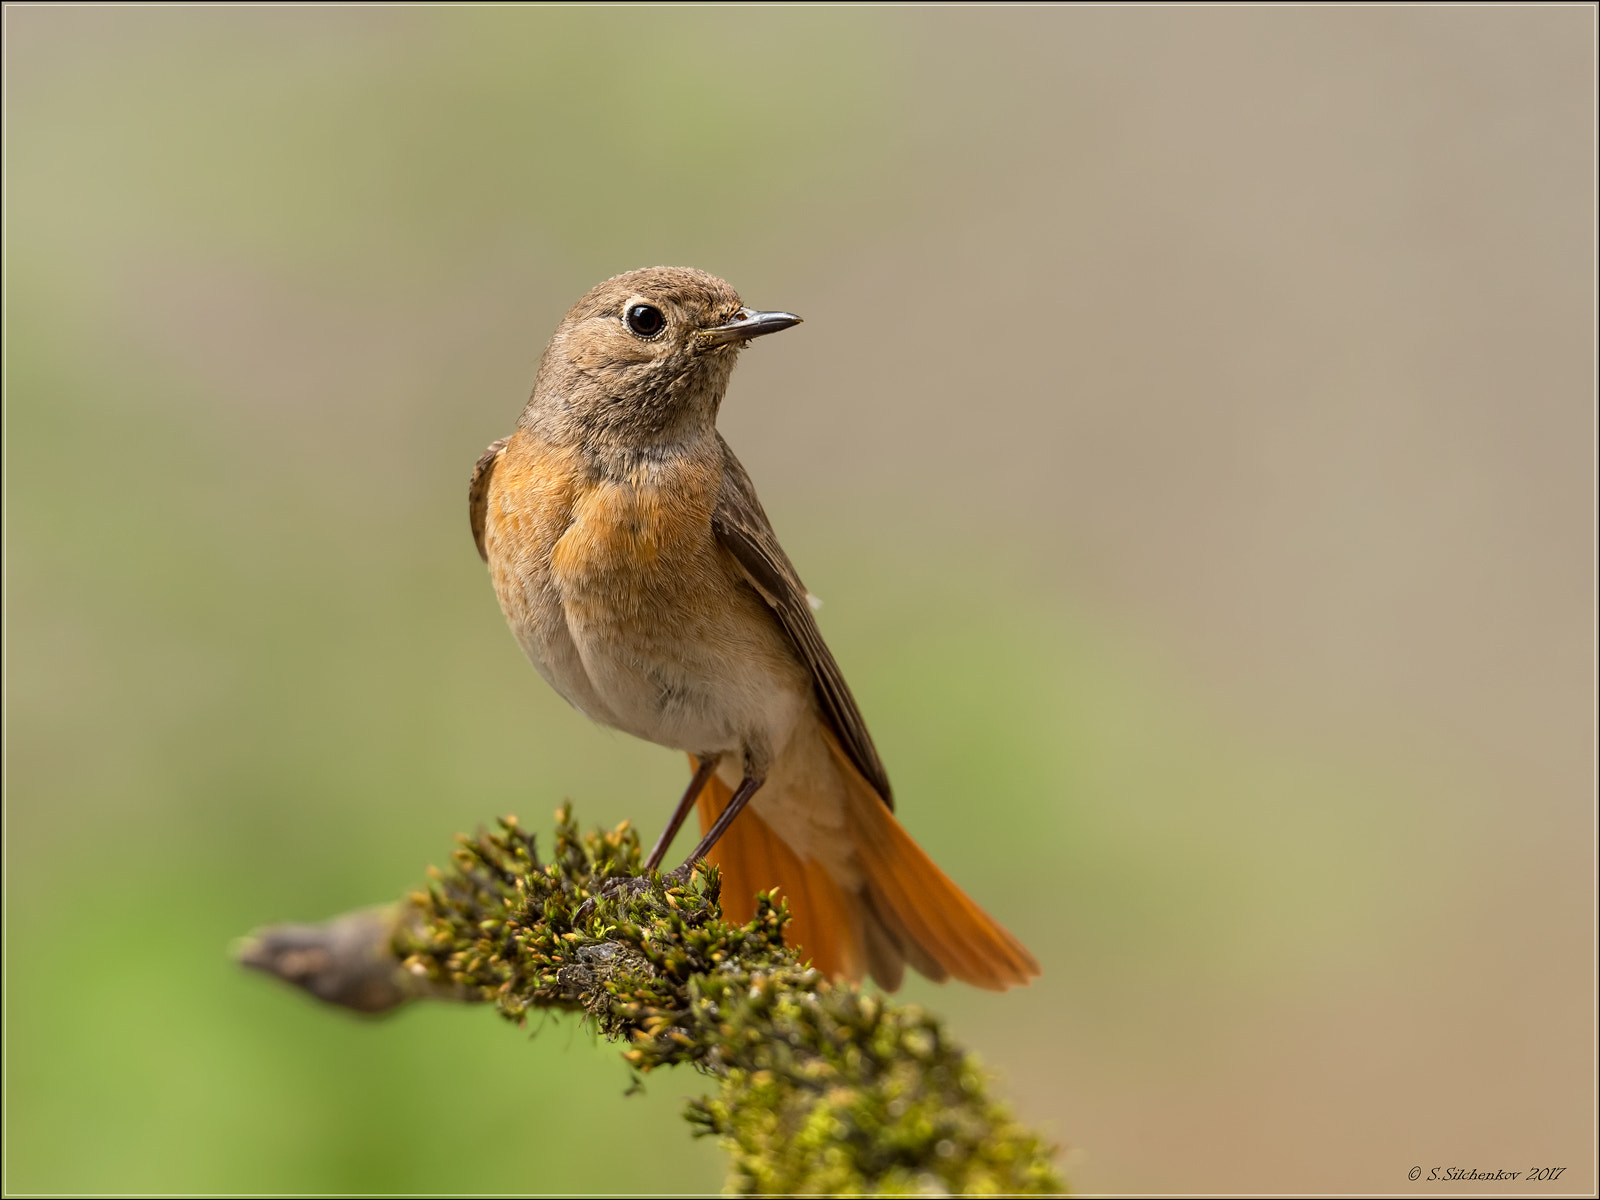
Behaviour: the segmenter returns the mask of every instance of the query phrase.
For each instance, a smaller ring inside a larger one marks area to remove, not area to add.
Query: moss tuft
[[[580,835],[567,805],[558,811],[553,861],[541,862],[533,837],[507,816],[495,832],[460,838],[450,867],[409,900],[414,911],[396,923],[395,951],[431,988],[493,1003],[501,1014],[521,1024],[531,1008],[584,1012],[607,1038],[628,1043],[623,1057],[639,1072],[685,1062],[721,1080],[716,1098],[691,1101],[685,1115],[697,1134],[718,1137],[734,1159],[728,1189],[735,1193],[1034,1194],[1064,1191],[1047,1146],[988,1095],[986,1076],[974,1058],[952,1043],[937,1018],[914,1006],[895,1006],[854,986],[832,984],[800,962],[783,941],[786,906],[762,895],[751,923],[733,926],[721,918],[717,870],[701,865],[684,884],[658,877],[638,886],[604,886],[640,872],[640,844],[631,825]]]

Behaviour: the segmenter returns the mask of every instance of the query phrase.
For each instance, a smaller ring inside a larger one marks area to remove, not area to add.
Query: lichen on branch
[[[394,1002],[417,995],[485,1001],[518,1024],[534,1009],[580,1011],[609,1039],[627,1044],[622,1056],[638,1072],[685,1063],[720,1080],[716,1097],[690,1101],[686,1117],[697,1134],[717,1137],[733,1158],[729,1189],[735,1193],[1059,1193],[1065,1189],[1051,1162],[1052,1150],[991,1097],[983,1068],[948,1037],[939,1019],[913,1005],[894,1005],[853,985],[832,983],[800,962],[783,940],[786,906],[763,895],[749,924],[731,925],[720,914],[717,869],[702,865],[683,883],[657,877],[644,886],[620,884],[640,873],[640,846],[630,825],[581,835],[567,806],[558,812],[552,860],[541,861],[534,838],[508,816],[495,831],[460,838],[450,866],[398,908],[385,925]],[[290,977],[273,965],[271,930],[245,953],[247,963]],[[308,977],[291,979],[327,1000],[343,1002]],[[291,952],[304,958],[304,929]]]

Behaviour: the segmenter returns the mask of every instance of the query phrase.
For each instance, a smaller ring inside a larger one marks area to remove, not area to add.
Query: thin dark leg
[[[686,861],[662,878],[663,882],[681,883],[689,878],[694,864],[702,859],[721,837],[761,785],[763,780],[746,776],[710,830]],[[688,792],[674,815],[673,822],[652,854],[652,861],[665,852],[666,844],[686,815],[688,806],[697,795],[696,783],[703,771],[708,777],[714,766],[702,763]],[[642,877],[610,879],[602,887],[602,893],[611,897],[628,890],[636,894],[651,886],[648,869]],[[575,911],[573,919],[578,923],[587,920],[595,911],[597,897],[592,895]]]
[[[741,783],[726,807],[702,840],[678,870],[687,872],[694,863],[701,860],[717,842],[765,780],[746,776]]]
[[[688,787],[668,823],[652,849],[643,867],[643,874],[647,876],[657,869],[692,807],[709,781],[717,766],[718,760],[715,756],[701,759]]]

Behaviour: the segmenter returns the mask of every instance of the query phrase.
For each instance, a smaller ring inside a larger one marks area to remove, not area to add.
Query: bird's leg
[[[722,812],[696,848],[685,861],[673,874],[687,877],[695,863],[701,860],[718,841],[764,782],[764,776],[759,777],[747,774]]]
[[[642,874],[647,877],[657,869],[692,807],[708,783],[718,764],[718,756],[714,755],[698,759],[697,769],[669,821],[651,851],[644,865]]]
[[[612,898],[627,891],[636,894],[648,889],[650,879],[687,816],[688,812],[708,783],[718,764],[719,755],[698,760],[696,770],[684,794],[645,863],[640,876],[611,878],[601,885],[598,893]],[[685,864],[666,875],[665,879],[678,883],[688,879],[693,865],[724,831],[731,820],[730,811],[735,815],[760,783],[751,785],[747,778],[714,826],[712,832]],[[583,921],[594,913],[597,897],[591,896],[575,911],[574,920]]]
[[[695,863],[700,862],[722,836],[763,783],[765,777],[747,774],[720,815],[695,849],[681,865],[662,877],[663,881],[679,885],[690,877]],[[690,786],[656,848],[652,851],[650,863],[654,865],[665,852],[666,845],[686,815],[690,804],[703,786],[702,775],[708,780],[716,765],[712,762],[700,765]],[[624,892],[639,893],[648,888],[652,866],[647,864],[645,873],[638,877],[613,878],[601,886],[600,894],[613,897]],[[597,899],[592,896],[575,911],[574,921],[583,921],[593,914]]]

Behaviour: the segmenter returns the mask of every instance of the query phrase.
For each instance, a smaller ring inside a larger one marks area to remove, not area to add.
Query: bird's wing
[[[887,774],[851,692],[816,623],[806,588],[779,544],[747,473],[724,441],[719,438],[724,457],[722,490],[711,522],[718,540],[730,551],[751,584],[771,608],[798,654],[809,668],[819,702],[833,730],[852,762],[892,810],[893,804]]]
[[[469,515],[473,538],[480,556],[487,561],[484,539],[488,488],[496,465],[509,440],[503,437],[490,444],[477,461],[473,472],[469,489]]]

